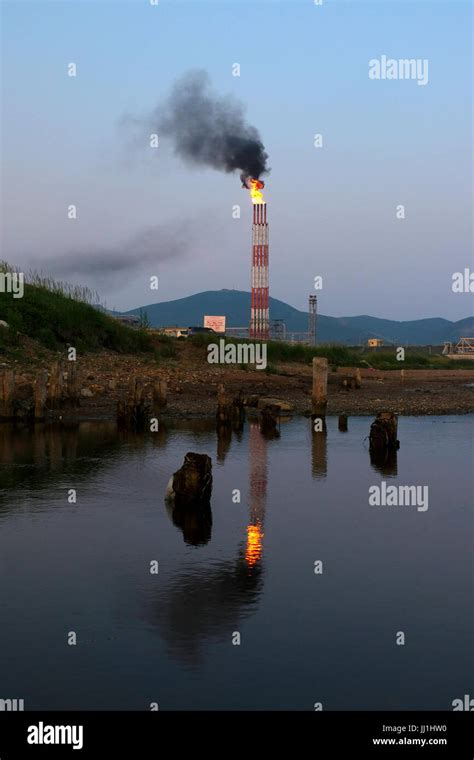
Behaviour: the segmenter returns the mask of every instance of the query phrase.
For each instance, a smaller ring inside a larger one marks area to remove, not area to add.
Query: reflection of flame
[[[247,543],[245,559],[249,566],[254,566],[260,561],[262,554],[262,543],[264,534],[260,525],[247,525]]]
[[[249,179],[250,188],[249,186],[252,203],[255,204],[263,204],[264,202],[263,195],[261,191],[264,187],[264,183],[256,179]]]

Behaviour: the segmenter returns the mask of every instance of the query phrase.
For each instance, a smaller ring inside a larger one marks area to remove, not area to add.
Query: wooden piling
[[[146,423],[149,407],[145,404],[144,395],[145,381],[141,378],[132,375],[129,381],[126,398],[118,400],[117,409],[117,419],[119,426],[123,429],[133,429],[135,430],[144,428]]]
[[[153,408],[155,412],[159,412],[165,408],[167,404],[167,384],[165,380],[156,380],[153,385]]]
[[[14,370],[8,370],[3,372],[0,381],[0,418],[9,419],[13,419],[15,410],[14,407],[15,385],[15,374]]]
[[[354,385],[355,389],[360,389],[362,384],[360,368],[355,368],[354,375]]]
[[[144,388],[145,384],[143,378],[137,377],[135,379],[133,401],[133,405],[136,407],[142,405],[144,398]]]
[[[218,426],[226,426],[231,424],[232,420],[232,406],[231,401],[225,390],[224,384],[220,384],[218,387],[217,398],[217,403],[216,420]]]
[[[63,396],[63,380],[64,370],[62,361],[58,361],[53,364],[50,371],[49,393],[48,402],[49,408],[53,410],[61,409]]]
[[[340,432],[347,432],[348,430],[348,418],[346,414],[340,414],[338,420],[338,428]]]
[[[397,438],[398,420],[397,415],[392,412],[380,412],[371,426],[369,438],[371,450],[395,449],[399,449],[399,442]]]
[[[40,420],[45,417],[46,405],[48,390],[47,386],[48,378],[48,374],[47,370],[40,370],[37,374],[34,387],[34,420]]]
[[[241,391],[235,398],[228,395],[223,384],[218,385],[217,400],[217,408],[216,415],[217,427],[230,426],[236,431],[242,430],[245,419],[245,414],[244,401]]]
[[[80,385],[78,375],[77,365],[76,361],[71,361],[68,363],[67,382],[67,396],[68,402],[71,406],[75,407],[79,406]]]
[[[325,417],[327,404],[327,389],[328,361],[326,357],[313,357],[313,376],[312,399],[312,415],[314,416]]]

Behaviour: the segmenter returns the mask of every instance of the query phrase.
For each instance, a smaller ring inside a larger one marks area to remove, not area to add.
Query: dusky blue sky
[[[3,72],[3,257],[23,268],[36,267],[51,275],[96,287],[109,306],[124,309],[210,289],[231,288],[250,290],[251,204],[237,176],[183,164],[164,139],[156,150],[149,147],[147,137],[122,122],[124,116],[140,117],[150,113],[166,96],[175,80],[190,69],[206,69],[217,92],[232,95],[245,103],[248,121],[257,127],[270,157],[266,191],[270,229],[270,294],[304,310],[316,275],[323,276],[323,288],[318,294],[320,312],[334,316],[364,314],[400,319],[440,316],[456,320],[472,313],[472,295],[452,293],[452,273],[472,266],[472,165],[471,126],[472,7],[470,2],[394,2],[324,1],[320,7],[311,0],[188,2],[133,0],[2,2]],[[368,61],[381,56],[429,59],[429,82],[423,87],[415,81],[373,81],[368,77]],[[159,294],[149,288],[150,275],[160,276]],[[68,204],[76,204],[78,219],[67,219]],[[396,205],[404,204],[406,219],[396,219]],[[323,134],[323,148],[314,148],[314,134]],[[77,65],[76,78],[66,75],[70,61]],[[232,206],[241,205],[241,219],[233,219]],[[234,62],[241,64],[241,77],[231,75]]]

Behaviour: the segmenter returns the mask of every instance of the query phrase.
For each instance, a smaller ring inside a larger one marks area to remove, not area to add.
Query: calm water
[[[85,423],[76,428],[19,433],[0,427],[0,674],[0,698],[24,698],[26,709],[148,709],[152,701],[164,709],[312,709],[316,701],[326,709],[451,709],[452,700],[472,692],[472,481],[471,476],[473,416],[400,418],[398,458],[379,469],[370,462],[366,440],[370,418],[349,418],[349,432],[339,432],[336,418],[329,418],[327,435],[311,435],[310,421],[297,419],[281,425],[281,438],[267,441],[248,422],[242,435],[218,444],[212,424],[176,427],[152,436],[118,435],[113,425]],[[175,526],[163,502],[167,481],[188,450],[211,454],[213,465],[212,517]],[[368,488],[384,480],[393,485],[429,485],[429,508],[368,506]],[[77,633],[77,646],[69,646],[66,638],[71,630]],[[77,490],[77,504],[67,502],[70,488]],[[405,646],[395,645],[398,631],[405,632]],[[159,561],[159,574],[150,574],[150,562]],[[316,560],[323,561],[323,574],[313,572]],[[241,637],[240,647],[231,642],[236,631]]]

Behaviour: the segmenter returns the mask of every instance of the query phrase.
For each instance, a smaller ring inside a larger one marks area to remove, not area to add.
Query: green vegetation
[[[93,291],[44,278],[34,272],[25,277],[24,294],[22,298],[14,298],[11,293],[0,292],[0,319],[8,322],[9,330],[1,329],[0,347],[18,345],[19,336],[24,335],[39,342],[48,349],[56,350],[69,344],[81,351],[96,351],[102,349],[108,349],[123,353],[133,353],[152,350],[152,340],[145,330],[135,330],[123,325],[92,304],[97,303],[98,299]],[[0,266],[1,273],[15,271],[3,261]]]
[[[429,354],[415,347],[406,347],[405,352],[405,358],[403,362],[396,359],[396,347],[390,348],[373,350],[361,347],[352,347],[330,344],[313,347],[302,344],[294,344],[277,341],[268,341],[267,358],[272,367],[271,372],[276,371],[274,366],[276,362],[301,363],[308,364],[312,362],[313,357],[320,356],[328,358],[329,365],[335,368],[341,366],[367,368],[382,370],[419,369],[474,369],[474,362],[467,360],[452,360],[439,354]],[[187,339],[195,346],[204,347],[216,341],[218,336],[202,333],[193,336]],[[248,343],[253,342],[244,338],[226,338],[226,343]]]
[[[308,363],[312,362],[313,357],[319,356],[326,357],[330,365],[339,366],[346,366],[354,364],[352,351],[344,346],[334,345],[329,345],[314,347],[302,344],[295,344],[273,341],[269,341],[267,352],[269,362],[293,362]]]
[[[145,329],[151,328],[150,327],[150,321],[149,319],[147,310],[145,309],[140,308],[139,315],[139,320],[140,328]]]
[[[268,374],[280,374],[278,369],[274,364],[270,363],[268,363],[265,369],[265,372]]]
[[[196,357],[204,356],[206,347],[220,338],[217,334],[199,333],[187,339],[178,339],[165,335],[148,333],[149,317],[145,309],[140,311],[140,329],[136,330],[122,324],[108,315],[103,307],[97,306],[99,299],[98,294],[87,288],[56,281],[33,272],[25,276],[23,298],[14,298],[12,293],[0,292],[0,319],[9,324],[8,328],[0,327],[0,352],[8,351],[13,358],[22,354],[22,335],[35,340],[46,349],[58,350],[69,344],[81,352],[107,349],[123,353],[149,352],[151,362],[179,358],[178,345],[196,346]],[[405,361],[397,361],[395,347],[373,350],[362,347],[350,347],[334,344],[311,346],[269,340],[267,349],[268,373],[278,373],[278,363],[296,363],[310,364],[314,356],[326,356],[332,369],[342,366],[369,368],[382,370],[417,369],[474,369],[474,364],[468,360],[451,360],[438,354],[431,355],[425,350],[414,347],[405,348]],[[15,269],[5,262],[0,262],[0,274],[15,273]],[[226,343],[251,343],[250,339],[226,338]]]
[[[175,359],[178,357],[177,350],[177,341],[182,340],[179,338],[174,338],[164,334],[155,337],[154,341],[155,349],[154,348],[155,357],[158,362],[162,359]]]

